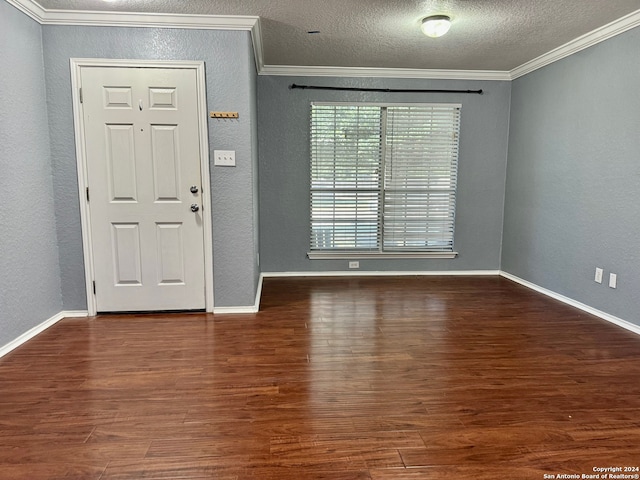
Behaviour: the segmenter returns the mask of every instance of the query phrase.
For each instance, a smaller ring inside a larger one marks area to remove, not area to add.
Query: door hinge
[[[96,292],[96,283],[97,282],[93,281],[93,293],[95,296]]]
[[[83,94],[82,87],[79,88],[79,93],[80,103],[83,103]]]
[[[86,197],[87,203],[90,199],[89,190],[89,187],[86,187]]]

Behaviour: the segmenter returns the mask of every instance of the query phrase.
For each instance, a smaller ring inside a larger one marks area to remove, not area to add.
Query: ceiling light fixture
[[[443,15],[433,15],[423,19],[421,28],[424,34],[430,37],[435,38],[442,36],[448,32],[450,28],[451,24],[451,20],[449,16]]]

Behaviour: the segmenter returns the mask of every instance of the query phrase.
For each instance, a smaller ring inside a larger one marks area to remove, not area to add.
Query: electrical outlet
[[[617,288],[617,274],[613,273],[610,273],[609,278],[609,287],[614,289]]]
[[[352,269],[358,269],[359,267],[359,261],[349,261],[349,268]]]
[[[235,151],[221,150],[214,150],[214,166],[236,166],[235,155]]]
[[[595,274],[595,279],[594,277],[595,282],[600,283],[602,283],[603,279],[603,269],[601,268],[596,267]]]

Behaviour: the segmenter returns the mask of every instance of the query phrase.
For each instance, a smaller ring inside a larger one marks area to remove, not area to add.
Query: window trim
[[[349,250],[326,251],[315,250],[307,252],[307,257],[312,260],[350,259],[418,259],[422,258],[441,259],[452,259],[458,257],[458,252],[400,252]]]
[[[431,102],[394,102],[390,103],[380,102],[334,102],[314,101],[310,102],[310,106],[361,106],[386,107],[407,107],[424,106],[426,105],[434,107],[449,107],[462,109],[463,105],[461,103]]]
[[[310,249],[307,253],[307,257],[311,260],[352,259],[419,259],[423,258],[438,259],[453,259],[458,256],[458,252],[453,250],[449,251],[403,251],[383,250],[383,241],[382,239],[378,250],[343,249],[327,250],[320,249],[316,250]],[[394,102],[390,103],[380,102],[335,102],[311,101],[309,107],[318,106],[371,106],[383,109],[382,118],[383,138],[386,134],[386,107],[413,107],[417,106],[444,107],[461,110],[462,103],[408,102],[402,103]],[[384,168],[386,142],[382,142],[381,147],[381,154],[382,164],[380,168]],[[384,214],[382,205],[379,212],[380,217]],[[380,187],[380,193],[384,196],[384,187]],[[382,225],[382,218],[377,224]]]

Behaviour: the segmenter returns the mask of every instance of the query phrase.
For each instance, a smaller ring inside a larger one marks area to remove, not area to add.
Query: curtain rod
[[[345,91],[368,92],[384,92],[407,93],[452,93],[475,94],[483,95],[483,90],[458,90],[436,89],[401,89],[379,88],[349,87],[316,86],[291,84],[288,89],[303,89],[324,90]]]

